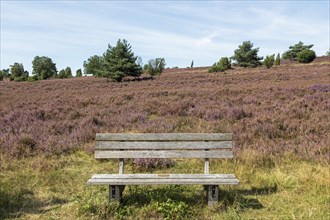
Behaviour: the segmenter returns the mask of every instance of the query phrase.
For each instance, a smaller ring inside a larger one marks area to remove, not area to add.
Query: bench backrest
[[[232,133],[97,133],[96,135],[95,158],[99,159],[118,158],[205,158],[233,158],[232,145]]]

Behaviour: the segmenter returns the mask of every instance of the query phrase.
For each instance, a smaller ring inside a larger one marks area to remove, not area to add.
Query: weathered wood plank
[[[95,150],[95,158],[98,159],[122,158],[233,158],[233,152],[231,151],[192,151],[194,150],[188,151],[181,150],[165,151],[153,151],[149,150],[143,151],[109,151]]]
[[[227,141],[215,142],[217,141],[203,142],[200,141],[196,142],[189,142],[185,141],[179,142],[148,142],[144,141],[140,142],[136,141],[129,142],[109,141],[97,141],[96,144],[95,149],[98,150],[121,149],[130,149],[132,150],[137,149],[141,149],[150,150],[157,149],[162,150],[162,149],[166,150],[181,149],[231,149],[232,147],[232,141]]]
[[[220,179],[218,178],[225,179],[234,179],[237,177],[233,174],[142,174],[138,173],[140,174],[94,174],[91,179],[146,179],[157,179],[161,178],[174,179]]]
[[[232,140],[232,133],[97,133],[96,136],[96,140],[99,141],[103,140],[108,141],[228,141]]]
[[[217,178],[209,179],[172,179],[162,178],[159,178],[155,179],[92,179],[88,180],[87,184],[94,185],[100,185],[104,184],[109,185],[161,185],[165,184],[186,185],[220,185],[224,184],[229,185],[238,185],[239,181],[236,179],[220,179],[222,178],[216,179]]]

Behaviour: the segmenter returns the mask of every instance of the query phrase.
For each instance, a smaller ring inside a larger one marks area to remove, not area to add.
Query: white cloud
[[[6,68],[14,62],[23,62],[25,67],[31,70],[31,61],[35,55],[44,55],[52,57],[57,64],[59,69],[70,66],[74,69],[80,68],[84,60],[95,54],[102,54],[106,49],[108,43],[115,44],[118,38],[125,38],[132,44],[135,54],[141,56],[146,63],[148,59],[156,57],[165,57],[169,66],[188,66],[193,58],[196,65],[209,65],[223,56],[231,56],[236,48],[245,40],[251,40],[260,50],[261,55],[272,53],[283,52],[288,46],[301,40],[307,44],[314,43],[317,54],[323,54],[329,47],[329,12],[324,16],[313,16],[313,19],[298,15],[291,11],[293,6],[289,4],[280,2],[261,3],[249,2],[155,2],[124,2],[84,1],[80,2],[68,1],[41,2],[37,1],[25,2],[17,2],[1,1],[1,68]],[[316,10],[311,7],[303,10]]]

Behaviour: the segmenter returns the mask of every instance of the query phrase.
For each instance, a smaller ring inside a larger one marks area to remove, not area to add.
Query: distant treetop
[[[304,50],[310,50],[314,45],[312,44],[308,45],[304,45],[304,43],[300,41],[298,43],[292,46],[289,46],[289,50],[283,53],[282,58],[285,59],[296,60],[297,58],[298,53]]]

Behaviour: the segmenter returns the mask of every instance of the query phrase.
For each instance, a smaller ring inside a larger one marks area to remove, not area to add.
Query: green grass
[[[87,186],[86,182],[93,173],[116,173],[118,168],[117,160],[97,161],[92,156],[81,151],[70,155],[50,156],[38,156],[21,159],[10,159],[0,155],[0,219],[12,218],[25,219],[330,219],[330,174],[329,165],[297,160],[291,155],[275,158],[261,156],[255,152],[241,152],[241,157],[233,160],[211,160],[211,173],[234,173],[242,183],[238,186],[221,186],[219,205],[212,207],[207,207],[202,186],[178,186],[174,185],[158,186],[129,186],[124,190],[123,204],[109,203],[107,199],[108,191],[107,186]],[[203,162],[199,160],[177,160],[174,167],[163,170],[152,170],[148,172],[161,173],[181,173],[202,172]],[[139,172],[129,161],[125,168],[126,173]]]

